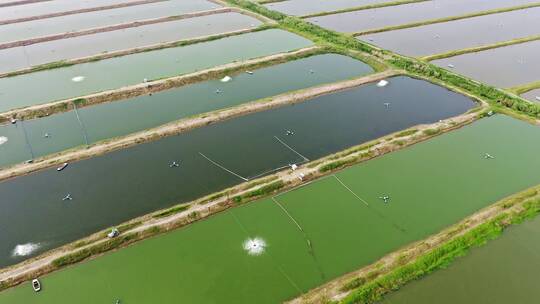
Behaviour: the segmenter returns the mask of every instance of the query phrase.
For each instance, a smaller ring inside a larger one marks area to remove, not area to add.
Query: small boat
[[[58,173],[59,172],[65,169],[68,165],[68,163],[64,163],[59,167],[57,169]]]
[[[30,164],[34,162],[34,160],[32,159],[28,159],[30,160],[26,160],[25,163],[26,164]]]
[[[255,73],[252,71],[246,71],[247,74],[252,75]]]
[[[536,96],[535,99],[539,101],[540,101],[540,96]]]
[[[18,119],[12,118],[10,120],[11,124],[16,124],[17,120]]]
[[[388,85],[390,83],[386,80],[381,80],[377,83],[377,87],[384,87]]]
[[[452,64],[448,64],[448,67],[450,68],[454,68],[456,67]]]
[[[33,279],[32,282],[32,287],[35,292],[39,292],[41,289],[41,285],[38,279]]]
[[[119,230],[115,228],[113,228],[110,233],[107,234],[108,239],[109,238],[113,238],[119,235]]]

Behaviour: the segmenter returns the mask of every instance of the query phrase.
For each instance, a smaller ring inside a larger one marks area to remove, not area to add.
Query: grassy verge
[[[280,180],[264,186],[252,191],[233,197],[233,201],[239,204],[247,201],[251,201],[261,197],[270,195],[285,187],[285,183]]]
[[[535,81],[537,82],[534,82],[518,86],[507,89],[507,90],[516,94],[519,95],[526,93],[532,90],[534,90],[540,88],[540,81]]]
[[[503,47],[518,44],[525,43],[537,40],[540,40],[540,34],[535,36],[531,36],[497,43],[483,46],[463,49],[432,55],[426,56],[421,58],[421,60],[430,61],[446,58],[452,57],[465,54],[479,52],[491,49]]]
[[[409,28],[416,27],[433,24],[459,20],[488,15],[508,12],[530,8],[539,7],[540,3],[534,3],[530,4],[512,7],[483,11],[464,15],[454,16],[428,20],[417,22],[386,27],[364,31],[352,33],[353,36],[357,36],[377,33],[389,31]]]
[[[397,268],[389,273],[371,281],[367,278],[357,278],[344,285],[342,289],[344,291],[356,289],[340,302],[344,304],[359,303],[373,303],[382,299],[383,295],[397,290],[407,283],[411,281],[419,279],[439,269],[446,267],[457,258],[466,254],[471,249],[483,245],[487,242],[497,238],[505,229],[511,225],[520,223],[527,219],[534,217],[540,212],[540,200],[537,189],[524,193],[521,197],[513,198],[513,204],[525,200],[518,211],[503,213],[493,219],[482,224],[460,236],[456,237],[433,250],[417,258],[412,262]],[[501,203],[501,208],[508,208],[512,203],[507,201],[507,205]]]
[[[181,206],[176,206],[157,213],[152,215],[153,218],[160,218],[167,217],[174,214],[182,212],[189,209],[190,206],[188,205],[179,205]]]
[[[320,12],[301,16],[301,18],[311,18],[324,16],[344,13],[363,10],[386,7],[391,6],[395,6],[420,2],[424,2],[429,0],[397,0],[399,1],[394,1],[379,3],[378,4],[366,5],[337,10],[331,11]]]

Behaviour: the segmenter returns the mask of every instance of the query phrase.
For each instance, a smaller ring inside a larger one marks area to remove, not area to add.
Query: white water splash
[[[12,253],[13,256],[16,257],[28,256],[34,252],[38,249],[39,249],[40,245],[39,243],[29,243],[25,244],[22,244],[16,245]]]
[[[73,77],[71,80],[74,82],[81,82],[86,78],[83,76],[75,76],[77,77]]]
[[[0,145],[4,144],[4,143],[8,142],[8,138],[4,136],[0,136]]]
[[[253,239],[248,239],[244,242],[243,247],[250,255],[260,255],[265,252],[266,245],[265,241],[263,239],[259,238],[255,238]]]

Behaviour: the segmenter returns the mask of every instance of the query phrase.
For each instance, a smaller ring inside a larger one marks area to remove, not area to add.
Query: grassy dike
[[[404,70],[412,76],[416,75],[427,78],[435,82],[443,82],[449,85],[454,86],[472,95],[489,103],[493,106],[502,110],[507,110],[522,117],[527,116],[536,120],[540,117],[540,105],[531,103],[517,96],[508,93],[500,89],[487,85],[436,66],[427,62],[412,58],[399,55],[376,47],[347,35],[328,30],[299,18],[286,15],[269,9],[256,3],[245,0],[225,0],[229,4],[238,6],[272,19],[278,22],[281,28],[296,33],[323,45],[331,45],[338,49],[349,50],[361,52],[357,58],[370,63],[383,62],[395,68]],[[539,6],[540,4],[534,4],[526,7]],[[514,10],[519,8],[511,8]]]
[[[418,257],[411,262],[403,265],[384,275],[370,281],[368,277],[359,277],[351,281],[342,287],[342,291],[354,291],[339,302],[328,302],[345,304],[360,303],[373,303],[382,299],[385,294],[397,290],[408,282],[419,279],[439,269],[445,268],[457,258],[462,256],[475,247],[481,246],[501,235],[506,228],[534,217],[540,213],[540,197],[539,193],[540,187],[535,187],[498,203],[497,207],[506,211],[495,217],[458,236],[438,247]]]

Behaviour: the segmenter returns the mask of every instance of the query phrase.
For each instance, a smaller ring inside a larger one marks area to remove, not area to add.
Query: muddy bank
[[[0,181],[3,180],[27,174],[66,162],[71,162],[89,158],[157,139],[176,134],[200,127],[252,113],[259,112],[282,106],[288,104],[298,103],[323,95],[343,90],[399,74],[395,71],[384,72],[354,79],[348,81],[324,85],[296,92],[288,93],[242,105],[237,107],[201,114],[189,119],[185,119],[174,122],[155,128],[139,132],[122,137],[108,140],[86,147],[82,147],[55,154],[34,160],[34,162],[29,164],[20,164],[0,171]]]
[[[62,12],[40,15],[28,17],[19,18],[15,19],[1,20],[0,25],[32,21],[35,20],[44,19],[63,16],[90,12],[106,10],[111,9],[120,8],[132,6],[152,3],[159,2],[165,0],[139,0],[141,1],[136,1],[124,3],[121,3],[113,5],[96,7]]]

